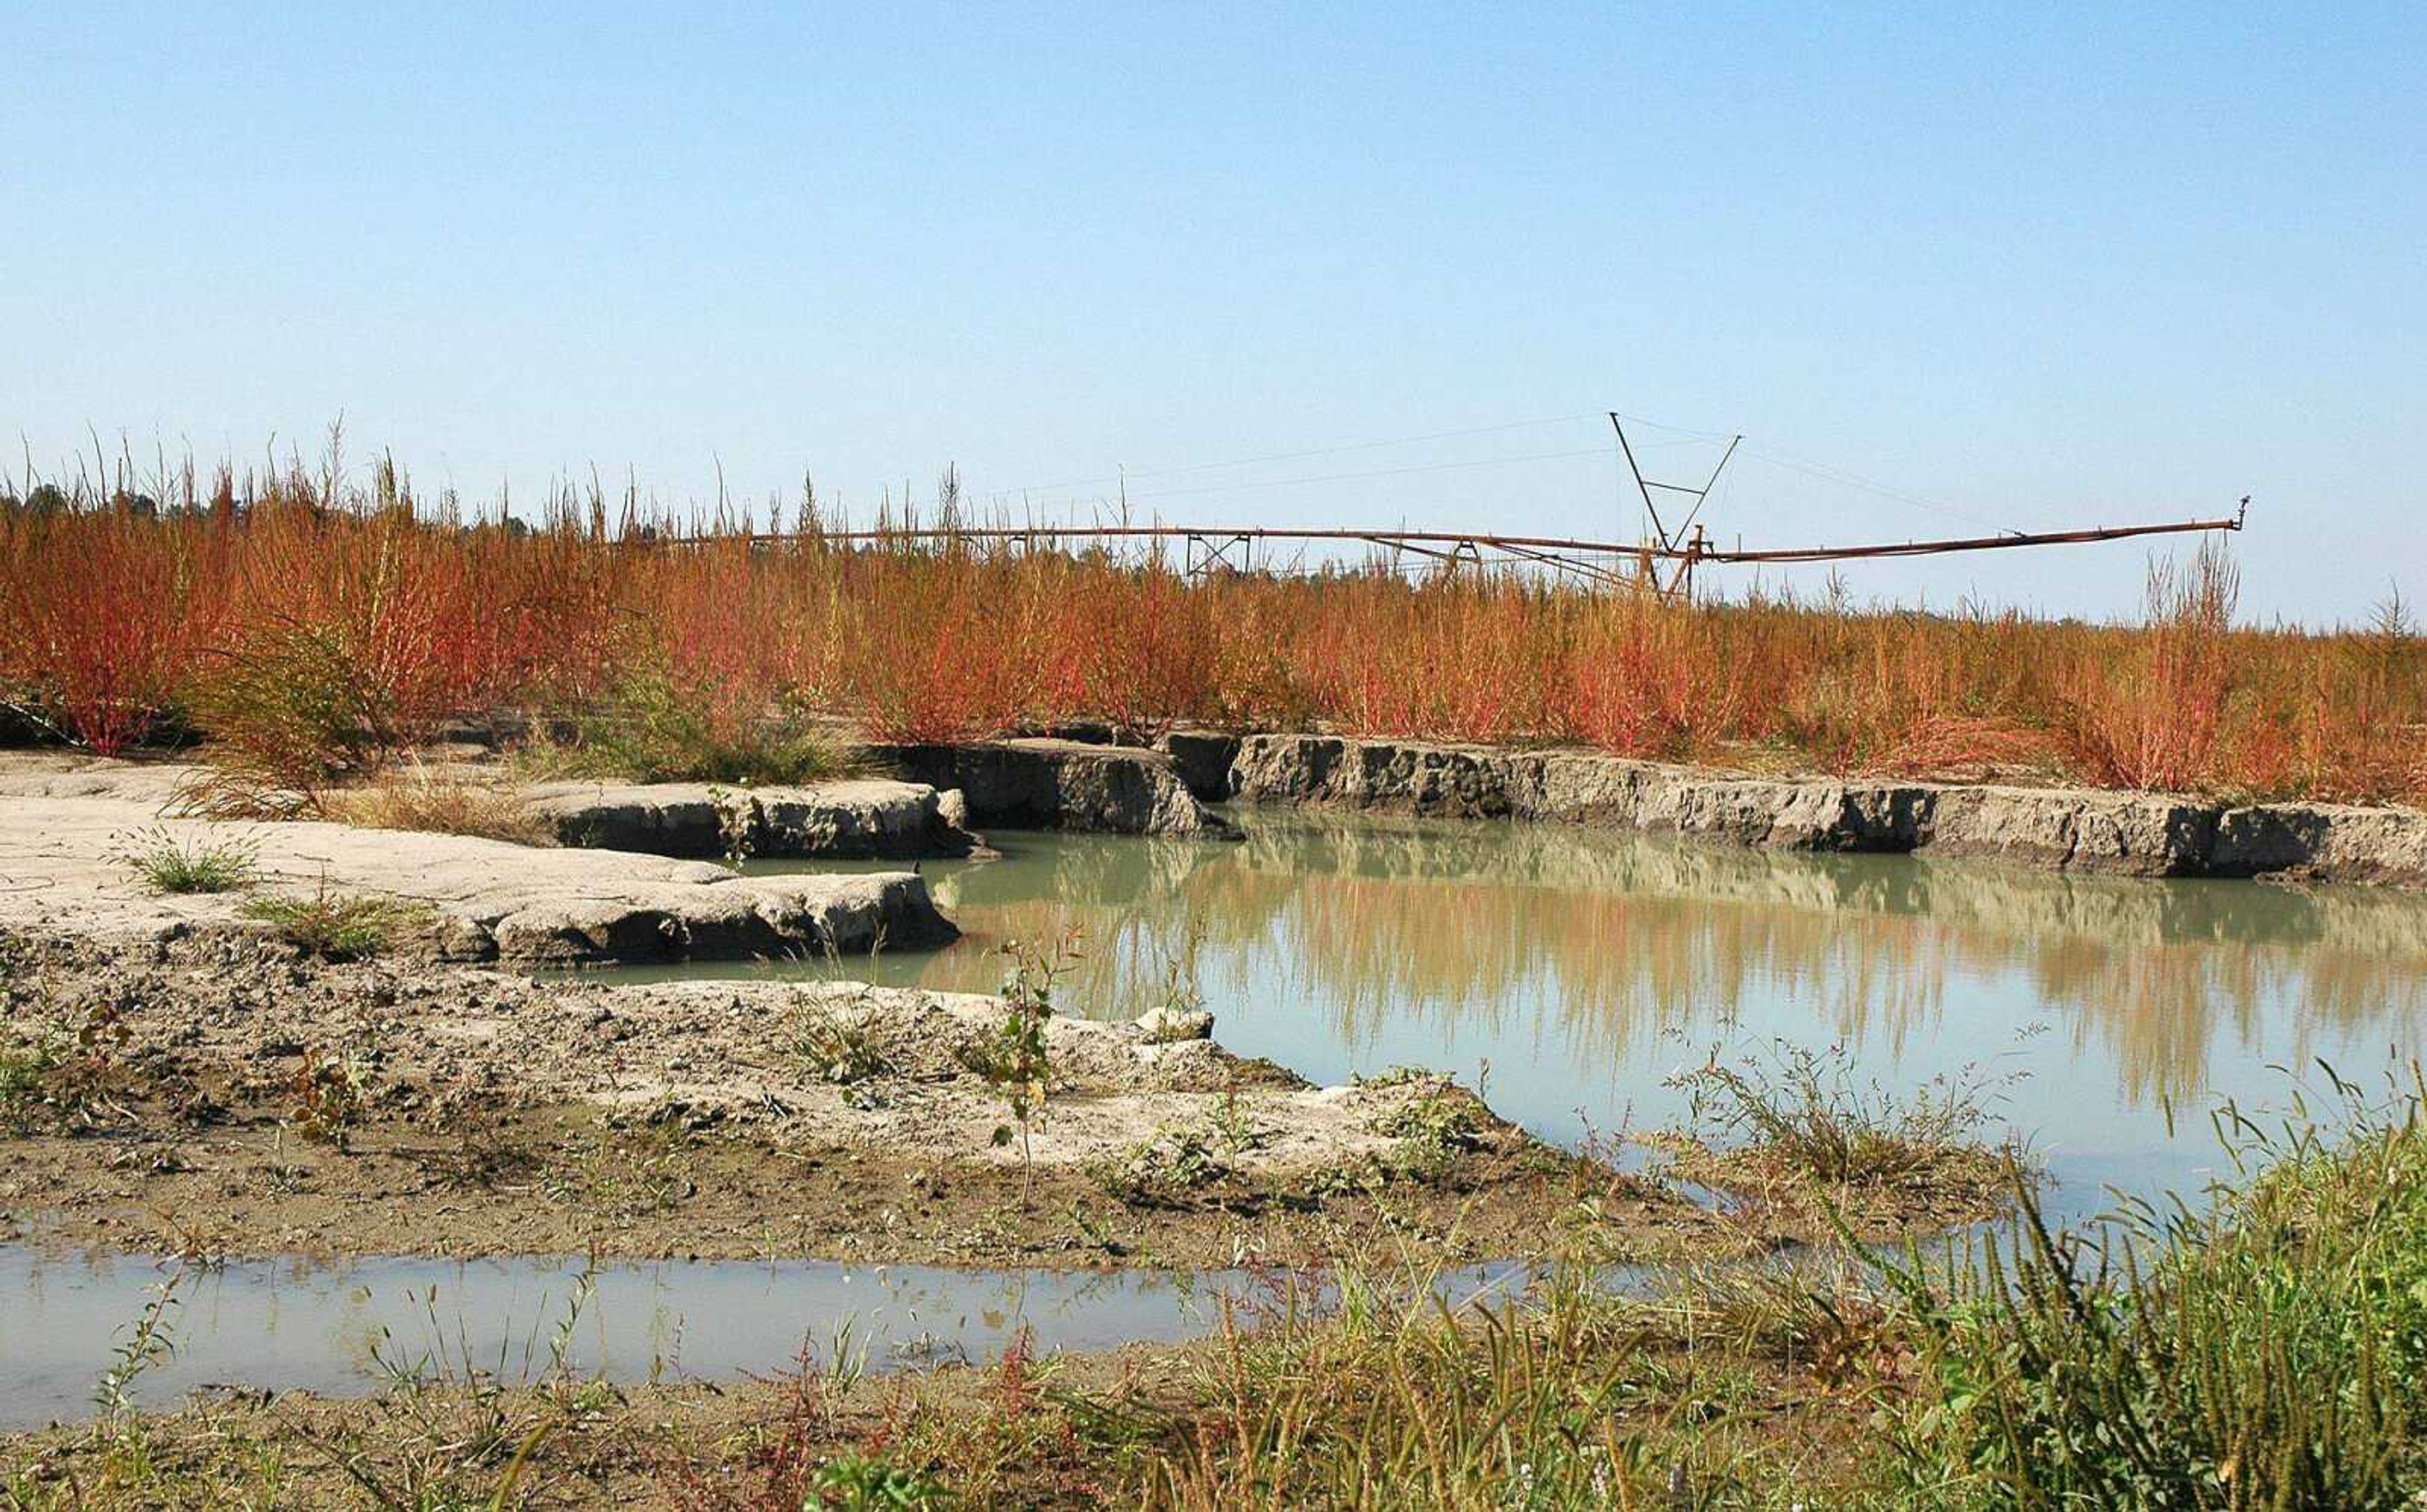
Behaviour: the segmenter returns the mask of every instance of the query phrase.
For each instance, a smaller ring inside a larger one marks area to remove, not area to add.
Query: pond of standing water
[[[830,970],[896,984],[988,993],[1001,984],[1000,943],[1083,931],[1085,954],[1059,989],[1063,1011],[1126,1018],[1164,1000],[1175,969],[1194,979],[1226,1045],[1325,1082],[1411,1063],[1481,1081],[1492,1105],[1553,1140],[1668,1125],[1688,1111],[1668,1078],[1708,1060],[1788,1045],[1843,1049],[1858,1079],[1900,1093],[1977,1069],[2002,1086],[1995,1116],[2032,1142],[2057,1179],[2051,1209],[2080,1216],[2110,1205],[2108,1190],[2193,1193],[2223,1162],[2207,1114],[2221,1098],[2280,1107],[2319,1058],[2363,1081],[2415,1053],[2427,991],[2427,899],[2362,889],[2298,889],[2243,883],[2105,881],[1892,857],[1780,855],[1549,827],[1356,821],[1247,810],[1245,844],[1001,833],[1001,859],[925,865],[934,892],[966,935],[945,950],[816,965],[687,965],[616,977]],[[1023,1324],[1046,1349],[1184,1337],[1207,1326],[1204,1298],[1244,1278],[883,1270],[789,1261],[634,1264],[602,1269],[567,1341],[573,1364],[621,1380],[775,1371],[804,1339],[826,1354],[846,1319],[875,1367],[911,1358],[990,1357]],[[184,1280],[171,1324],[180,1349],[137,1383],[154,1403],[207,1381],[357,1391],[379,1384],[390,1364],[487,1368],[512,1380],[541,1368],[578,1275],[576,1263],[529,1257],[492,1263],[400,1260],[236,1266]],[[139,1259],[95,1261],[0,1245],[0,1429],[75,1415],[162,1272]]]
[[[1247,808],[1244,844],[999,832],[1000,859],[923,864],[936,898],[965,934],[948,949],[812,965],[687,965],[649,975],[817,971],[937,989],[995,991],[1006,966],[995,946],[1082,930],[1084,954],[1058,993],[1061,1011],[1125,1019],[1163,1000],[1176,962],[1187,963],[1223,1044],[1325,1083],[1409,1063],[1479,1080],[1495,1109],[1552,1140],[1665,1126],[1686,1116],[1686,1096],[1665,1080],[1711,1057],[1767,1056],[1779,1043],[1843,1052],[1858,1081],[1903,1094],[1939,1077],[1992,1079],[1997,1118],[2030,1140],[2057,1180],[2053,1211],[2080,1216],[2109,1206],[2109,1190],[2193,1193],[2225,1162],[2207,1114],[2222,1100],[2281,1108],[2322,1061],[2372,1083],[2415,1051],[2427,999],[2427,899],[2388,891],[2229,882],[2093,879],[1907,857],[1768,854],[1558,827],[1343,819]]]

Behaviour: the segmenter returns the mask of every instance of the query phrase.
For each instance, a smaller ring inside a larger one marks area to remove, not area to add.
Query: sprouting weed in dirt
[[[152,1297],[144,1311],[113,1350],[113,1362],[98,1379],[92,1397],[101,1416],[95,1431],[98,1438],[120,1439],[131,1430],[138,1410],[132,1392],[137,1380],[157,1363],[172,1356],[175,1349],[171,1313],[183,1304],[176,1294],[186,1274],[181,1269],[150,1289]]]
[[[30,1037],[18,1035],[0,1045],[0,1130],[22,1137],[46,1122],[65,1127],[94,1122],[115,1111],[112,1100],[125,1076],[123,1050],[131,1037],[123,1002],[110,998],[90,1004],[69,1031],[44,1030]]]
[[[926,1472],[891,1464],[881,1457],[847,1450],[817,1470],[809,1481],[810,1501],[806,1505],[854,1512],[920,1512],[951,1504],[944,1488]]]
[[[1482,1146],[1482,1128],[1474,1100],[1444,1077],[1426,1078],[1423,1091],[1404,1100],[1378,1120],[1376,1129],[1394,1141],[1386,1163],[1396,1174],[1411,1179],[1431,1180],[1446,1173],[1461,1156]],[[1415,1084],[1403,1081],[1393,1084]]]
[[[313,897],[265,897],[249,900],[238,910],[244,917],[270,925],[279,937],[312,955],[335,962],[355,960],[381,953],[412,929],[428,925],[431,915],[426,905],[397,899],[333,892],[324,878]]]
[[[604,1130],[579,1142],[569,1162],[552,1168],[540,1179],[541,1190],[553,1201],[604,1217],[622,1220],[648,1216],[671,1211],[696,1190],[689,1133],[674,1121],[649,1123],[628,1135]]]
[[[56,1051],[51,1042],[41,1039],[14,1039],[0,1049],[0,1130],[15,1137],[29,1134],[37,1126],[49,1101],[50,1076],[56,1065]]]
[[[316,1048],[307,1049],[289,1085],[290,1098],[285,1123],[305,1140],[343,1152],[349,1148],[350,1131],[360,1120],[369,1082],[369,1067],[361,1058],[341,1056]]]
[[[1022,1203],[1027,1202],[1033,1189],[1032,1125],[1042,1116],[1049,1090],[1051,1065],[1046,1026],[1052,1014],[1051,998],[1058,980],[1073,968],[1080,957],[1080,933],[1074,928],[1050,946],[1042,947],[1016,940],[1007,941],[999,950],[1014,963],[1000,992],[1004,1011],[992,1034],[962,1053],[963,1064],[985,1079],[1002,1096],[1013,1122],[997,1126],[990,1140],[999,1148],[1018,1142],[1022,1165]]]
[[[1108,1195],[1131,1206],[1148,1207],[1169,1205],[1228,1175],[1230,1170],[1203,1131],[1165,1128],[1139,1142],[1124,1155],[1091,1166],[1090,1175]]]
[[[500,1094],[461,1086],[441,1097],[432,1109],[432,1126],[452,1136],[453,1143],[421,1156],[423,1168],[457,1187],[487,1189],[529,1168],[533,1156],[517,1142],[512,1118]]]
[[[883,1049],[871,1016],[855,1005],[832,1008],[806,990],[799,994],[792,1049],[821,1080],[847,1087],[889,1074],[894,1068]]]
[[[173,1255],[183,1269],[208,1273],[222,1270],[227,1263],[226,1238],[197,1221],[163,1213],[160,1218],[174,1240]]]
[[[1234,1081],[1226,1087],[1209,1115],[1209,1123],[1225,1155],[1235,1156],[1262,1147],[1268,1131],[1256,1122]]]
[[[251,886],[258,875],[258,844],[248,841],[216,842],[207,838],[181,839],[162,824],[120,837],[113,854],[135,872],[153,892],[171,895],[225,893]]]

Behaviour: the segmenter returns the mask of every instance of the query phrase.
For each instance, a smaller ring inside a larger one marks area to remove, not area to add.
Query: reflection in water
[[[989,944],[1081,926],[1090,953],[1062,996],[1070,1011],[1130,1017],[1158,999],[1173,958],[1190,953],[1226,1044],[1324,1080],[1407,1060],[1471,1074],[1488,1059],[1494,1103],[1555,1137],[1675,1113],[1661,1076],[1718,1045],[1777,1037],[1849,1044],[1861,1069],[1894,1086],[1989,1060],[2028,1073],[2008,1114],[2058,1158],[2097,1152],[2077,1174],[2138,1182],[2130,1162],[2170,1148],[2175,1162],[2213,1153],[2203,1118],[2170,1135],[2166,1111],[2194,1111],[2210,1093],[2274,1102],[2289,1090],[2282,1070],[2322,1055],[2359,1072],[2413,1044],[2427,993],[2427,901],[2400,894],[2230,883],[2082,879],[1898,857],[1779,855],[1543,826],[1434,824],[1249,811],[1244,845],[1037,835],[996,836],[1005,859],[928,868],[935,893],[969,936],[944,951],[880,960],[884,981],[988,992],[1001,975]]]
[[[145,1406],[165,1406],[205,1385],[351,1394],[383,1385],[397,1369],[417,1377],[464,1379],[476,1373],[512,1386],[546,1377],[561,1332],[573,1372],[616,1382],[723,1378],[782,1372],[798,1350],[828,1363],[850,1357],[875,1374],[903,1364],[994,1358],[1023,1329],[1039,1350],[1097,1351],[1133,1341],[1175,1341],[1207,1331],[1225,1295],[1252,1300],[1264,1279],[1245,1273],[977,1271],[806,1262],[675,1261],[587,1266],[578,1260],[546,1256],[467,1261],[383,1258],[318,1265],[297,1259],[184,1272],[142,1257],[52,1255],[27,1245],[0,1245],[0,1433],[88,1415],[94,1381],[110,1363],[113,1344],[173,1276],[172,1306],[163,1314],[175,1349],[136,1377],[133,1395]],[[1442,1278],[1444,1294],[1458,1299],[1523,1286],[1524,1268],[1507,1264],[1456,1268]]]
[[[289,1261],[242,1263],[178,1276],[168,1322],[176,1350],[138,1377],[139,1400],[158,1406],[207,1383],[345,1393],[378,1384],[394,1365],[420,1374],[462,1376],[476,1369],[513,1385],[546,1374],[558,1328],[571,1315],[569,1366],[614,1381],[725,1377],[783,1368],[786,1357],[806,1346],[829,1359],[843,1322],[871,1369],[932,1358],[991,1358],[1023,1327],[1041,1348],[1101,1349],[1133,1339],[1174,1341],[1201,1330],[1197,1284],[1235,1285],[1239,1277],[1138,1271],[1112,1273],[991,1272],[786,1262],[668,1262],[584,1267],[579,1260],[532,1256],[486,1262],[381,1258],[320,1267]],[[9,1344],[0,1352],[0,1432],[84,1415],[113,1342],[175,1269],[139,1258],[51,1257],[26,1246],[0,1246],[0,1295],[8,1299]]]

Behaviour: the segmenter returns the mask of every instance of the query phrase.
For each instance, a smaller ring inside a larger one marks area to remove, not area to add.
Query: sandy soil
[[[55,756],[17,754],[0,761],[0,927],[65,928],[81,935],[127,941],[258,931],[241,914],[249,896],[377,895],[414,904],[425,920],[409,943],[421,952],[457,959],[622,961],[865,948],[880,936],[901,947],[945,940],[953,935],[912,870],[845,875],[741,876],[713,863],[621,852],[537,847],[487,838],[313,821],[233,823],[177,817],[170,805],[188,770],[172,765],[67,760]],[[185,847],[239,848],[252,856],[258,882],[247,891],[161,897],[141,886],[129,853],[165,840]]]
[[[171,941],[136,951],[60,936],[10,941],[8,1037],[19,1063],[47,1047],[36,1091],[0,1098],[0,1208],[16,1237],[199,1255],[553,1252],[1084,1265],[1312,1260],[1387,1231],[1436,1243],[1452,1258],[1530,1252],[1542,1224],[1588,1188],[1614,1200],[1604,1219],[1621,1248],[1665,1254],[1720,1240],[1708,1217],[1683,1200],[1611,1179],[1502,1123],[1466,1093],[1428,1077],[1324,1090],[1200,1040],[1157,1045],[1128,1026],[1051,1021],[1051,1084],[1024,1164],[1002,1092],[969,1064],[1001,1019],[995,1000],[838,984],[711,983],[611,985],[429,963],[319,963],[271,942],[229,938]],[[843,1024],[874,1068],[838,1082],[798,1043]]]

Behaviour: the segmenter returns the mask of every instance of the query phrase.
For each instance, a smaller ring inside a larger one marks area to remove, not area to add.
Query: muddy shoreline
[[[1672,1194],[1630,1181],[1530,1138],[1443,1079],[1418,1074],[1326,1089],[1196,1037],[1164,1041],[1133,1026],[1050,1019],[1050,1082],[1023,1159],[999,1087],[974,1066],[999,1023],[999,1003],[965,995],[773,981],[611,984],[432,962],[323,963],[262,939],[186,938],[133,947],[19,932],[8,939],[10,1047],[50,1046],[59,1081],[7,1108],[17,1124],[0,1143],[0,1235],[14,1240],[224,1259],[285,1253],[479,1255],[578,1251],[622,1258],[788,1258],[1032,1266],[1311,1264],[1393,1234],[1460,1260],[1528,1252],[1540,1225],[1588,1193],[1604,1196],[1613,1247],[1645,1255],[1745,1244],[1747,1236]],[[846,1073],[808,1046],[843,1032],[862,1063]]]

